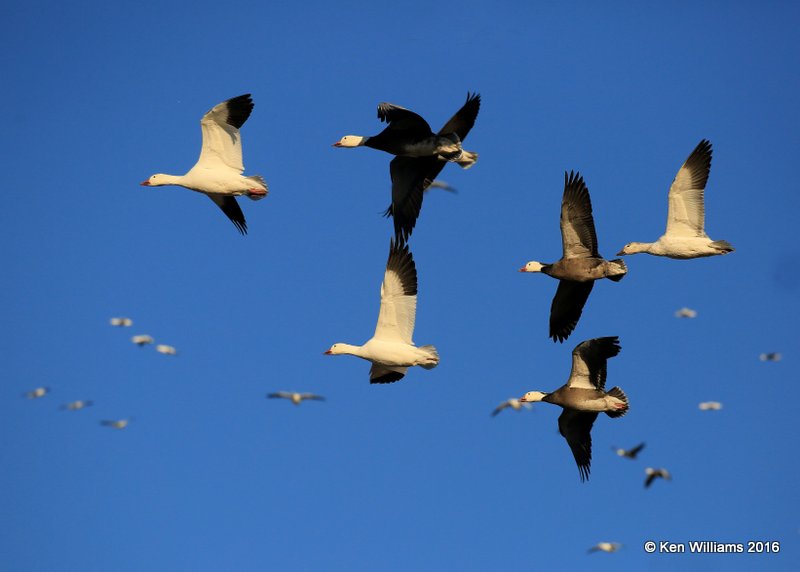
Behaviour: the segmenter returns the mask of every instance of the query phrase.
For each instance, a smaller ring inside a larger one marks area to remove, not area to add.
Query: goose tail
[[[616,259],[614,260],[608,261],[607,268],[607,278],[613,281],[618,282],[624,277],[627,272],[627,267],[625,263],[622,259]]]
[[[615,386],[607,392],[607,395],[621,401],[624,406],[607,411],[606,414],[610,417],[614,418],[623,416],[629,411],[629,403],[626,395],[621,388]]]
[[[419,365],[426,369],[431,369],[435,367],[439,364],[440,358],[437,349],[432,345],[427,345],[419,347],[425,354],[423,361]]]

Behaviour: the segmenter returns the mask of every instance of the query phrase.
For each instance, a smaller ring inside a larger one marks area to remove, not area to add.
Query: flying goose
[[[29,399],[37,399],[43,397],[50,392],[50,388],[45,386],[41,386],[43,387],[38,387],[34,389],[27,392],[23,393],[23,396]]]
[[[644,448],[645,444],[644,441],[638,445],[630,450],[626,450],[621,448],[612,447],[618,456],[625,457],[631,459],[636,459],[640,451]]]
[[[703,411],[710,410],[719,410],[723,407],[722,403],[715,401],[709,401],[705,402],[698,403],[698,408]]]
[[[304,400],[312,400],[325,401],[325,398],[319,395],[308,393],[302,393],[292,392],[280,391],[278,392],[267,394],[267,398],[280,398],[289,399],[295,405],[299,405]]]
[[[588,549],[588,553],[591,553],[601,551],[609,553],[615,552],[621,548],[622,544],[614,542],[601,542]]]
[[[163,344],[158,344],[155,348],[157,352],[167,355],[176,355],[177,351],[175,347],[169,345]]]
[[[775,352],[771,352],[769,353],[761,353],[759,357],[760,361],[769,361],[776,362],[782,360],[782,354]]]
[[[666,231],[655,243],[646,243],[632,242],[625,245],[618,255],[642,253],[679,259],[687,259],[726,254],[734,251],[732,245],[725,240],[711,240],[704,231],[704,191],[709,176],[712,156],[712,144],[703,138],[679,170],[670,187],[668,199],[668,211]]]
[[[145,334],[139,335],[132,336],[131,341],[135,344],[141,347],[145,345],[154,343],[154,339],[150,335]]]
[[[381,122],[387,123],[387,127],[378,135],[369,137],[350,135],[346,135],[333,145],[334,147],[349,148],[364,146],[383,151],[396,156],[413,157],[432,157],[442,161],[455,162],[465,169],[470,168],[477,160],[478,154],[463,150],[459,134],[454,131],[433,133],[428,123],[418,114],[400,106],[384,102],[378,105],[377,115]]]
[[[670,472],[663,468],[655,469],[651,467],[648,467],[644,470],[647,476],[644,484],[645,488],[649,488],[653,482],[657,478],[662,478],[666,480],[671,480]]]
[[[439,356],[435,347],[431,345],[416,347],[412,340],[415,321],[417,298],[417,273],[412,255],[407,244],[401,245],[392,240],[381,290],[381,302],[377,325],[373,337],[360,347],[344,343],[336,343],[324,353],[328,355],[348,354],[356,356],[371,362],[370,383],[393,383],[404,377],[408,367],[419,365],[426,369],[433,369],[439,362]]]
[[[456,188],[444,181],[436,179],[429,184],[425,190],[427,192],[434,188],[438,188],[455,194],[458,192]]]
[[[129,425],[133,418],[126,418],[128,419],[108,420],[103,420],[99,422],[103,426],[109,427],[120,430],[125,429]]]
[[[576,326],[595,281],[602,278],[607,278],[616,282],[622,279],[627,272],[627,267],[621,259],[607,261],[599,255],[589,192],[582,177],[576,172],[565,173],[565,186],[562,200],[560,224],[562,237],[563,257],[558,261],[549,265],[530,260],[519,272],[540,272],[559,279],[559,285],[551,305],[549,331],[549,336],[555,341],[562,342],[567,339]]]
[[[520,411],[524,407],[527,409],[531,409],[532,405],[528,403],[521,403],[519,399],[515,398],[511,398],[501,403],[495,408],[491,414],[492,418],[493,417],[497,416],[500,412],[509,407],[516,411]]]
[[[93,401],[89,400],[78,400],[62,405],[61,408],[63,410],[77,411],[93,405]]]
[[[572,366],[569,378],[565,385],[553,392],[529,391],[519,400],[524,403],[543,401],[561,406],[563,410],[558,420],[559,432],[566,440],[572,452],[579,469],[581,481],[587,480],[590,472],[591,458],[591,429],[599,413],[604,412],[610,417],[614,418],[624,416],[629,409],[628,398],[619,387],[614,387],[607,392],[604,390],[607,370],[607,360],[617,355],[622,350],[617,336],[592,339],[580,343],[572,352]]]
[[[124,317],[112,317],[110,320],[110,325],[118,327],[128,327],[132,326],[133,322],[131,319]]]
[[[680,318],[687,318],[691,319],[696,317],[698,313],[694,310],[686,307],[683,307],[675,312],[675,317]]]
[[[215,106],[202,117],[201,124],[203,142],[199,159],[192,169],[182,176],[156,174],[140,184],[146,186],[178,185],[205,194],[216,204],[233,223],[242,234],[247,234],[247,224],[243,213],[235,197],[243,195],[253,200],[263,199],[268,193],[268,186],[261,175],[241,176],[244,169],[242,157],[242,145],[239,130],[251,114],[254,104],[249,93],[225,101]]]

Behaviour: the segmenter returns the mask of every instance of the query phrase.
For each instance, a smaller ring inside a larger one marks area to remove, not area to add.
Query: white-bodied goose
[[[644,483],[645,488],[649,488],[653,482],[657,478],[662,478],[666,480],[671,480],[671,475],[667,469],[661,468],[656,469],[648,467],[644,470],[647,476]]]
[[[553,264],[545,264],[535,261],[528,262],[519,272],[541,272],[559,280],[559,285],[551,305],[549,328],[549,336],[555,341],[562,342],[567,339],[576,326],[595,281],[602,278],[607,278],[615,282],[621,280],[627,272],[625,262],[619,259],[608,261],[599,256],[590,196],[583,179],[579,173],[565,173],[565,185],[562,201],[560,223],[562,237],[563,257]]]
[[[77,411],[93,405],[93,401],[89,400],[78,400],[62,405],[61,408],[63,410]]]
[[[635,447],[629,450],[624,449],[615,447],[611,447],[616,453],[619,456],[631,459],[633,460],[636,459],[640,451],[644,448],[645,444],[644,441]]]
[[[524,407],[527,409],[531,409],[532,405],[528,403],[522,403],[519,399],[515,398],[511,398],[501,403],[495,408],[491,414],[492,417],[496,416],[502,411],[507,408],[511,408],[516,411],[520,411]]]
[[[41,387],[38,387],[30,391],[23,393],[23,396],[29,399],[35,399],[42,398],[50,392],[50,388],[45,386]]]
[[[407,241],[415,226],[421,210],[424,192],[436,178],[448,162],[432,155],[423,157],[396,156],[390,163],[390,174],[392,186],[392,202],[384,214],[393,217],[394,231],[397,242]],[[479,111],[481,99],[479,94],[467,94],[466,101],[456,114],[438,131],[437,136],[457,136],[462,143],[473,127]]]
[[[182,176],[155,174],[141,184],[147,186],[178,185],[207,195],[224,213],[243,235],[247,233],[247,224],[243,213],[236,200],[235,196],[246,196],[254,201],[264,198],[268,192],[267,184],[261,175],[242,176],[244,169],[242,154],[242,145],[239,130],[250,115],[254,105],[249,93],[220,103],[207,112],[201,120],[202,138],[202,146],[199,159],[192,169]]]
[[[112,317],[110,320],[110,325],[118,327],[128,327],[132,326],[133,322],[130,318],[124,317]]]
[[[675,317],[680,318],[687,318],[691,319],[696,317],[698,313],[694,310],[686,307],[683,307],[675,312]]]
[[[715,401],[707,401],[705,402],[701,402],[698,404],[698,408],[703,411],[711,410],[712,411],[721,410],[723,406],[721,402]]]
[[[526,403],[543,401],[561,406],[563,410],[558,420],[559,432],[566,440],[572,452],[579,469],[581,482],[589,478],[591,460],[591,429],[599,413],[604,412],[610,417],[614,418],[624,416],[629,409],[628,398],[619,387],[614,387],[607,392],[604,390],[607,370],[607,360],[617,355],[621,351],[617,336],[592,339],[581,343],[572,351],[572,366],[569,378],[565,385],[553,392],[529,391],[519,401]]]
[[[177,355],[177,351],[176,348],[170,345],[162,344],[158,344],[155,348],[157,352],[167,355]]]
[[[426,193],[431,189],[437,188],[449,192],[456,194],[458,192],[456,188],[444,181],[438,179],[434,179],[428,186],[425,190]]]
[[[588,549],[588,553],[591,553],[601,551],[611,553],[618,551],[622,546],[622,544],[614,542],[601,542]]]
[[[280,391],[278,392],[267,394],[267,398],[279,398],[288,399],[295,405],[299,405],[304,400],[312,400],[325,401],[325,397],[310,393],[302,393],[292,392]]]
[[[344,343],[337,343],[324,353],[328,355],[348,354],[356,356],[371,362],[370,383],[391,383],[402,379],[409,367],[417,365],[429,370],[439,364],[439,356],[435,347],[431,345],[416,347],[412,339],[415,321],[417,298],[417,274],[414,261],[407,244],[401,246],[392,240],[390,244],[390,251],[381,288],[381,301],[377,325],[373,337],[360,347]]]
[[[726,254],[735,251],[731,244],[723,240],[711,240],[704,231],[704,191],[709,176],[712,156],[712,144],[703,138],[679,170],[670,187],[668,198],[668,213],[666,231],[655,243],[646,243],[632,242],[625,245],[618,255],[642,253],[679,259],[687,259]]]
[[[100,421],[100,425],[120,430],[127,428],[130,423],[134,418],[126,418],[128,419],[108,420],[104,420]]]
[[[132,336],[131,341],[135,344],[141,347],[145,345],[154,343],[154,339],[150,335],[145,334],[139,335]]]

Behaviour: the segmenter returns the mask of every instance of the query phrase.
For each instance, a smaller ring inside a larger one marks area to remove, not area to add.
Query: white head
[[[619,256],[647,252],[650,245],[646,243],[632,242],[625,245],[617,254]]]
[[[541,402],[547,393],[539,391],[529,391],[518,400],[522,403]]]
[[[542,263],[535,261],[530,261],[518,271],[523,272],[541,272],[544,266]]]
[[[324,355],[339,355],[347,353],[346,348],[347,348],[347,344],[340,343],[336,343],[331,346],[331,348],[324,352]]]
[[[352,135],[348,135],[343,137],[337,142],[332,145],[335,147],[340,147],[351,148],[361,146],[365,143],[367,139],[366,137]]]
[[[167,180],[171,177],[169,175],[159,174],[155,174],[145,181],[141,183],[141,186],[159,186],[173,184]]]

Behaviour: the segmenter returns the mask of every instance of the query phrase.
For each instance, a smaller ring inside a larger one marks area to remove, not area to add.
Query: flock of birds
[[[375,136],[346,135],[333,145],[338,148],[368,147],[390,154],[391,203],[384,215],[392,218],[394,229],[380,292],[380,306],[374,335],[361,346],[335,342],[324,354],[356,356],[370,362],[370,384],[389,384],[402,379],[410,367],[435,368],[441,359],[434,345],[416,345],[413,340],[418,290],[417,269],[409,244],[427,189],[438,187],[450,191],[456,190],[435,178],[449,162],[467,170],[477,162],[479,155],[462,147],[475,122],[481,105],[480,95],[467,93],[466,102],[437,133],[420,115],[397,105],[380,103],[377,118],[387,126]],[[549,313],[549,338],[562,343],[574,332],[596,281],[604,278],[619,283],[629,270],[622,258],[607,260],[600,256],[588,186],[579,172],[569,171],[565,176],[560,215],[562,257],[554,263],[528,261],[519,272],[545,274],[559,280]],[[589,479],[592,455],[591,430],[600,412],[617,419],[629,412],[629,399],[619,386],[606,390],[607,362],[622,351],[618,336],[587,339],[573,348],[571,372],[565,384],[554,391],[530,391],[499,404],[490,415],[495,416],[505,409],[530,409],[535,402],[547,402],[563,408],[557,424],[574,457],[582,481]],[[249,93],[225,101],[213,107],[201,118],[202,144],[199,160],[182,176],[155,174],[141,184],[147,186],[177,185],[207,195],[244,235],[248,225],[236,197],[243,196],[255,201],[265,198],[270,190],[262,175],[245,176],[240,131],[255,106]],[[629,242],[616,256],[644,253],[676,259],[688,259],[728,254],[735,249],[725,240],[712,240],[705,232],[704,192],[710,171],[713,145],[703,138],[680,167],[669,189],[666,231],[652,243]],[[297,406],[304,400],[325,401],[321,395],[282,391],[266,394],[269,399],[287,399]],[[667,469],[646,467],[645,488],[659,478],[672,479]],[[94,405],[90,399],[67,402],[61,409],[76,411]],[[620,457],[635,459],[644,446],[643,442],[630,450],[613,448]],[[132,418],[100,421],[101,425],[118,429],[127,428]],[[622,546],[618,543],[602,542],[588,550],[614,552]],[[139,346],[155,344],[150,334],[132,336],[132,342]],[[40,387],[24,394],[32,400],[46,396],[50,388]],[[697,311],[683,307],[674,314],[680,318],[696,318]],[[154,348],[162,354],[177,355],[175,347],[160,343]],[[111,326],[131,327],[130,318],[111,318]],[[723,405],[718,402],[702,402],[700,410],[719,410]],[[761,354],[762,361],[778,361],[781,354]]]

